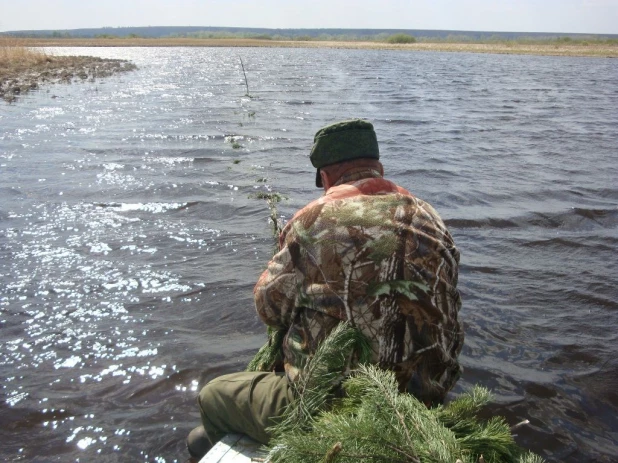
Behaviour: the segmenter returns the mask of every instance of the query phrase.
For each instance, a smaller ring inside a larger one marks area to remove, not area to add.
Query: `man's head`
[[[316,179],[316,186],[322,189],[323,185],[320,173],[320,169],[327,166],[357,159],[379,159],[379,149],[376,135],[372,124],[359,119],[343,121],[324,127],[317,132],[314,138],[314,144],[310,156],[311,164],[317,168]]]

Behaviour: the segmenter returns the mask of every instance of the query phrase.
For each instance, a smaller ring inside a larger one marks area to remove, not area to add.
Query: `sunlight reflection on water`
[[[466,339],[462,360],[466,371],[455,392],[478,382],[495,389],[494,410],[513,422],[529,417],[533,427],[520,433],[521,442],[555,461],[614,461],[618,455],[610,446],[617,413],[615,352],[616,298],[616,255],[618,126],[617,61],[600,59],[334,50],[97,48],[52,50],[58,54],[85,54],[132,59],[139,67],[136,72],[99,81],[55,86],[32,93],[0,111],[0,325],[0,371],[4,406],[0,426],[4,458],[98,461],[185,461],[184,438],[199,419],[195,399],[199,386],[219,374],[241,370],[266,336],[252,309],[252,286],[273,251],[268,205],[256,193],[281,192],[277,215],[284,221],[319,193],[312,185],[314,170],[307,159],[314,131],[328,122],[358,116],[370,118],[376,127],[386,171],[391,178],[434,205],[446,221],[463,255],[460,278]],[[246,65],[253,98],[246,98],[238,54]]]

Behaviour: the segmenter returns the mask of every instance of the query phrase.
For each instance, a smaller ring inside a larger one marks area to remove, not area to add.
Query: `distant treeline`
[[[18,31],[0,33],[0,35],[10,35],[16,37],[53,38],[199,38],[207,39],[232,38],[270,40],[326,41],[371,41],[400,43],[425,42],[481,43],[510,41],[531,43],[544,42],[584,43],[589,41],[594,42],[618,43],[618,34],[587,34],[496,32],[482,32],[435,30],[375,29],[279,29],[216,27],[166,27],[131,27],[55,30]]]

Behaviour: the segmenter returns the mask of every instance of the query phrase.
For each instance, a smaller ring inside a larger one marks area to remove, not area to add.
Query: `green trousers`
[[[258,372],[242,372],[222,376],[215,379],[202,388],[198,397],[198,401],[203,426],[212,446],[227,433],[242,433],[263,444],[267,444],[271,436],[266,429],[276,423],[276,418],[281,416],[286,407],[293,399],[293,392],[284,373]]]

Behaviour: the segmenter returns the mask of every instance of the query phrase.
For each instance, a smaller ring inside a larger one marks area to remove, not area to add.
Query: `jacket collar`
[[[370,178],[383,178],[379,171],[373,169],[364,167],[355,169],[345,174],[335,183],[330,187],[338,186],[343,184],[350,183],[360,180]]]

